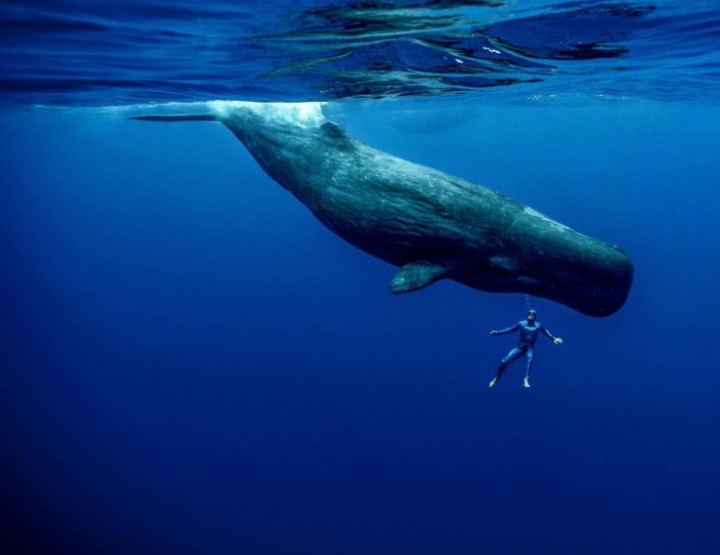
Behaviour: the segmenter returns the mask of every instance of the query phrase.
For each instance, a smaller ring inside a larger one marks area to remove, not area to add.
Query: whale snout
[[[555,265],[554,279],[549,279],[547,283],[555,283],[554,292],[548,297],[570,307],[585,315],[596,317],[603,317],[611,315],[618,311],[626,302],[632,285],[634,270],[633,263],[627,254],[617,246],[603,243],[587,249],[587,251],[573,256],[571,251],[569,264],[564,270]]]

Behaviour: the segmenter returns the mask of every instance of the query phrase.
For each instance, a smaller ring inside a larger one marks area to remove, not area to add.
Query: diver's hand
[[[555,345],[559,345],[563,344],[563,339],[559,337],[555,337],[553,341]]]
[[[489,332],[489,335],[492,336],[499,335],[499,334],[498,330],[493,330]]]

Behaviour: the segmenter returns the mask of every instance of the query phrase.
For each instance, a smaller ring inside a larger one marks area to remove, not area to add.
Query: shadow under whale
[[[148,121],[217,121],[223,123],[244,145],[267,174],[301,201],[325,226],[352,245],[380,259],[400,267],[391,284],[392,293],[412,292],[442,279],[450,279],[476,289],[491,292],[518,292],[550,299],[588,316],[603,317],[615,313],[626,301],[633,279],[633,263],[620,247],[584,235],[494,190],[428,167],[412,163],[366,145],[323,117],[319,105],[234,102],[209,103],[210,112],[201,114],[145,115],[131,118]]]

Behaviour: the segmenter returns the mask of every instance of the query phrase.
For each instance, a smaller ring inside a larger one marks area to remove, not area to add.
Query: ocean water
[[[716,519],[720,507],[717,325],[720,237],[720,136],[718,9],[715,2],[390,1],[380,2],[297,1],[192,3],[177,1],[142,2],[6,1],[0,7],[0,113],[2,186],[0,190],[0,499],[0,548],[7,554],[509,554],[712,554],[720,552]],[[514,363],[492,391],[486,385],[515,339],[488,337],[489,330],[514,324],[527,309],[524,295],[483,293],[446,280],[409,295],[392,296],[388,285],[397,270],[338,239],[260,169],[243,146],[221,125],[201,122],[154,124],[127,120],[138,113],[169,111],[213,99],[285,102],[323,101],[327,116],[373,147],[489,186],[587,234],[621,245],[635,261],[635,280],[626,306],[609,318],[591,319],[545,299],[529,299],[548,328],[566,341],[561,347],[539,338],[530,390],[522,388],[523,362]]]

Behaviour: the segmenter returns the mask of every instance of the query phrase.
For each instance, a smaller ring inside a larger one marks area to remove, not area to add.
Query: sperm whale
[[[613,314],[625,304],[633,280],[633,264],[622,248],[580,233],[519,202],[489,188],[395,156],[369,146],[325,118],[319,105],[238,102],[208,104],[209,111],[200,114],[142,115],[131,119],[150,121],[214,121],[223,123],[244,145],[267,174],[304,204],[326,227],[352,245],[399,268],[390,285],[391,293],[404,293],[418,290],[442,279],[450,279],[475,289],[490,292],[519,292],[549,299],[589,316],[602,317]]]

